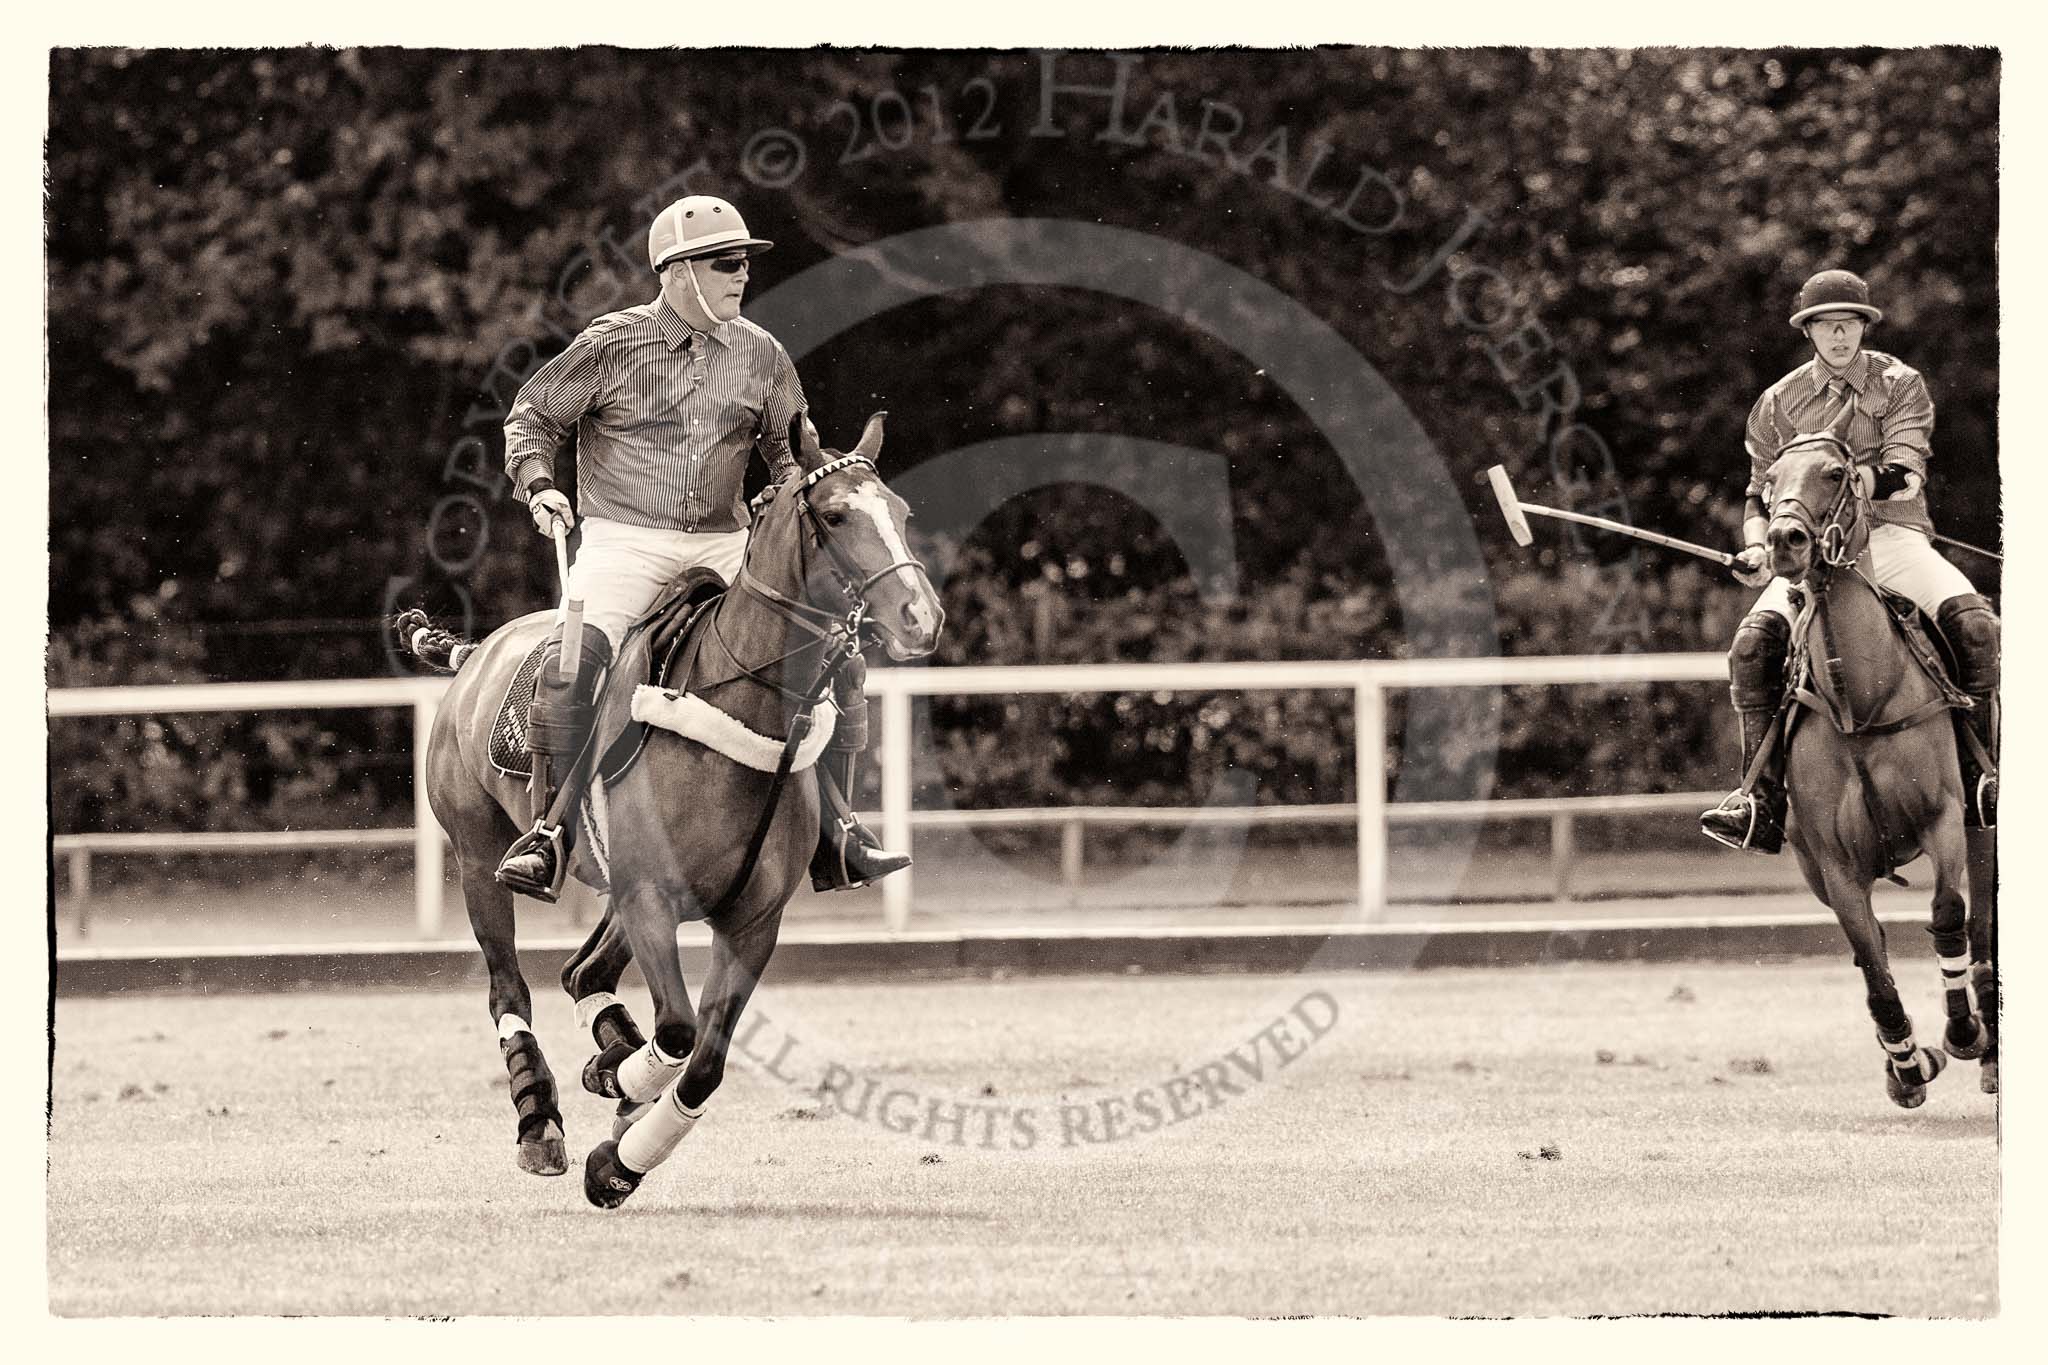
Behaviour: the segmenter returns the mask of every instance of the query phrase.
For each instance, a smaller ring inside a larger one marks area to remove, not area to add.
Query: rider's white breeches
[[[687,568],[703,566],[716,570],[729,584],[736,578],[745,553],[749,532],[689,532],[646,527],[587,516],[581,520],[582,543],[570,570],[570,596],[582,598],[585,622],[601,629],[617,651],[629,626],[653,605],[664,589]]]
[[[1912,599],[1931,619],[1946,600],[1977,591],[1968,578],[1936,550],[1930,540],[1921,532],[1896,524],[1879,524],[1871,528],[1869,557],[1872,575],[1879,586]],[[1773,577],[1751,610],[1775,612],[1791,623],[1795,617],[1788,580]]]

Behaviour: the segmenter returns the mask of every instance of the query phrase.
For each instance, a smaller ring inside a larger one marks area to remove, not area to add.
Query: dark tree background
[[[1079,219],[1154,234],[1245,270],[1323,319],[1393,384],[1468,492],[1505,652],[1722,648],[1749,595],[1700,563],[1604,544],[1576,553],[1552,525],[1524,552],[1502,535],[1478,474],[1504,460],[1546,501],[1538,428],[1439,284],[1400,296],[1380,280],[1417,269],[1472,211],[1487,221],[1452,267],[1497,269],[1516,316],[1547,328],[1614,463],[1588,499],[1625,498],[1631,520],[1707,542],[1733,539],[1743,481],[1742,421],[1757,391],[1806,357],[1784,317],[1806,274],[1839,263],[1867,276],[1889,316],[1871,340],[1924,371],[1939,405],[1933,504],[1945,532],[1997,547],[1997,53],[1940,48],[1905,51],[1306,51],[1142,54],[1129,65],[1123,123],[1144,145],[1105,141],[1106,100],[1062,98],[1056,136],[1037,136],[1044,54],[809,52],[70,51],[53,54],[48,198],[53,684],[372,675],[389,669],[379,625],[391,584],[444,610],[468,593],[480,630],[549,600],[553,566],[507,491],[476,489],[489,518],[429,517],[451,491],[450,451],[495,471],[502,435],[489,413],[594,313],[653,296],[649,278],[579,270],[606,238],[641,251],[645,197],[695,162],[779,249],[757,262],[755,294],[849,247],[925,226],[990,217]],[[885,475],[991,437],[1077,432],[1144,436],[1226,455],[1241,583],[1233,600],[1205,603],[1160,527],[1100,490],[1054,489],[1017,499],[955,550],[944,662],[1384,656],[1410,649],[1360,494],[1309,416],[1233,352],[1171,317],[1075,291],[1010,287],[928,300],[875,318],[804,358],[805,382],[826,440],[846,445],[872,407],[893,412]],[[1348,796],[1348,715],[1327,698],[1040,699],[934,708],[959,800],[993,804],[1124,796],[1179,801],[1229,767],[1256,774],[1264,800]],[[400,717],[276,716],[58,726],[56,829],[374,819],[409,793]],[[1718,705],[1660,691],[1633,708],[1577,691],[1507,708],[1501,768],[1517,791],[1567,788],[1596,768],[1612,789],[1706,786],[1727,756]],[[1370,165],[1406,196],[1403,224],[1368,241],[1274,185],[1276,129],[1295,177],[1324,142],[1334,190]],[[787,187],[763,188],[738,172],[751,137],[773,125],[804,139],[807,166]],[[1118,68],[1105,53],[1054,57],[1061,84],[1109,85]],[[569,271],[588,310],[536,316]],[[1592,630],[1600,599],[1628,593],[1623,630]],[[1204,118],[1238,135],[1230,158],[1198,140]],[[1049,741],[1015,746],[996,737],[1024,724]]]

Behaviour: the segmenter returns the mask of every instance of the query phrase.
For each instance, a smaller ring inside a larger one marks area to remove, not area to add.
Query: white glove
[[[552,536],[555,523],[559,521],[565,531],[574,530],[575,518],[568,498],[558,489],[549,488],[532,495],[529,502],[529,510],[537,531],[544,536]]]
[[[1735,558],[1731,571],[1739,582],[1749,588],[1761,588],[1767,585],[1773,577],[1768,550],[1764,546],[1754,545],[1744,548]]]

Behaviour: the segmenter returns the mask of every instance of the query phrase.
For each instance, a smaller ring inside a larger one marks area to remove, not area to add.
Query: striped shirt
[[[1922,375],[1903,362],[1881,352],[1862,350],[1840,377],[1832,376],[1817,356],[1772,385],[1756,402],[1748,418],[1745,442],[1751,465],[1747,494],[1759,497],[1775,453],[1796,436],[1830,430],[1852,403],[1854,407],[1843,436],[1859,464],[1893,463],[1910,468],[1926,480],[1935,410]],[[1926,533],[1934,530],[1923,492],[1908,500],[1873,503],[1875,522],[1900,524]]]
[[[750,525],[742,484],[750,451],[760,449],[778,483],[797,468],[787,441],[790,421],[806,405],[794,365],[783,346],[753,322],[737,318],[709,332],[697,331],[659,297],[653,302],[599,317],[520,388],[505,424],[505,468],[522,502],[533,479],[553,475],[556,460],[574,433],[579,513],[634,525],[691,532],[730,532]]]

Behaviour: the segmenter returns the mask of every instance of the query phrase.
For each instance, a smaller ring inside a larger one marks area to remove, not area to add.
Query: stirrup
[[[912,862],[911,855],[892,852],[870,843],[867,830],[854,818],[840,818],[821,840],[813,858],[810,871],[814,892],[860,889],[885,876],[908,867]]]
[[[533,829],[520,836],[508,849],[495,872],[495,881],[518,894],[524,894],[547,903],[557,902],[566,874],[568,860],[564,848],[564,830],[562,824],[551,825],[543,819],[537,821]],[[535,856],[546,863],[546,877],[525,864]]]
[[[1720,803],[1700,816],[1702,833],[1711,839],[1733,849],[1767,855],[1777,853],[1782,849],[1783,832],[1781,826],[1767,819],[1763,801],[1753,790],[1738,788]]]

